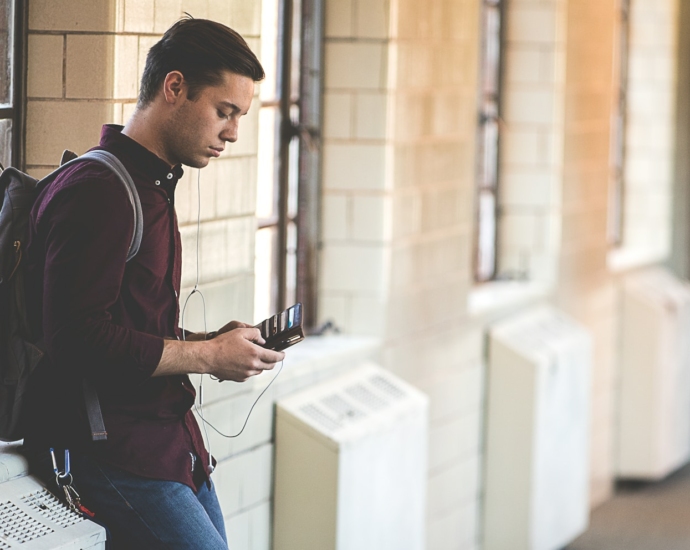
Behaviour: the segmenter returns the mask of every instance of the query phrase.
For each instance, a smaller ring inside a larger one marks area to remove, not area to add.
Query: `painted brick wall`
[[[612,257],[614,264],[625,268],[647,263],[663,261],[670,252],[671,230],[670,223],[674,170],[677,58],[679,4],[677,0],[636,0],[631,2],[628,98],[628,109],[626,122],[625,197],[623,204],[623,231],[622,246]]]
[[[507,3],[505,11],[505,59],[502,104],[504,125],[502,129],[499,200],[501,209],[498,239],[498,273],[524,273],[528,280],[551,284],[555,281],[560,230],[561,184],[563,169],[563,130],[565,102],[566,1],[517,0]]]
[[[392,221],[391,264],[385,347],[386,367],[424,390],[430,397],[429,478],[427,512],[427,548],[473,549],[478,544],[478,522],[481,485],[481,441],[483,390],[482,333],[467,316],[467,294],[471,286],[473,245],[475,145],[478,75],[479,33],[479,2],[472,0],[436,0],[422,4],[413,0],[402,0],[391,4],[392,19],[389,82],[395,93],[391,106],[390,139],[393,212]]]
[[[467,316],[466,298],[470,287],[473,208],[479,3],[475,0],[434,0],[423,4],[410,0],[328,0],[326,15],[325,165],[323,187],[323,250],[321,258],[320,299],[322,319],[333,318],[346,331],[384,338],[384,365],[431,396],[431,415],[427,536],[429,549],[476,547],[480,484],[481,407],[483,398],[482,331]]]
[[[594,363],[592,377],[591,412],[591,500],[594,506],[609,497],[612,491],[614,425],[616,307],[614,278],[607,268],[608,244],[607,240],[608,194],[611,172],[611,116],[617,100],[617,76],[614,63],[614,50],[619,14],[615,0],[589,0],[568,3],[567,20],[567,45],[564,144],[564,166],[562,184],[562,232],[560,244],[559,277],[555,301],[559,307],[573,316],[590,330],[594,344]]]
[[[324,319],[333,318],[344,331],[382,336],[385,325],[386,276],[390,262],[387,244],[390,240],[390,219],[392,207],[387,170],[388,150],[386,139],[389,121],[388,60],[389,7],[387,0],[327,0],[326,17],[324,121],[324,161],[322,194],[323,244],[319,282],[320,316]]]

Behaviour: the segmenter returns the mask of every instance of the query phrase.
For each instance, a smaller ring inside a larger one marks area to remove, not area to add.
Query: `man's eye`
[[[221,118],[225,118],[225,119],[229,118],[230,115],[228,115],[223,112],[219,110],[218,109],[217,113],[220,119]]]

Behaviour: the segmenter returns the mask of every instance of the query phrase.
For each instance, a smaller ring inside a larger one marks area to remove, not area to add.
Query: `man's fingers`
[[[264,363],[277,363],[283,361],[286,353],[264,348],[259,353],[259,359]],[[247,336],[244,337],[262,347],[265,342],[260,331],[254,327],[247,330]]]
[[[242,336],[246,339],[257,344],[262,345],[266,343],[261,334],[260,330],[254,327],[248,327],[246,328],[242,328]]]
[[[264,363],[273,365],[280,362],[284,360],[285,354],[284,352],[280,352],[268,349],[262,349],[259,355],[259,359]],[[272,366],[269,368],[273,368]]]
[[[223,334],[232,330],[239,328],[251,328],[254,326],[247,323],[242,322],[234,320],[228,323],[218,330],[218,334]]]

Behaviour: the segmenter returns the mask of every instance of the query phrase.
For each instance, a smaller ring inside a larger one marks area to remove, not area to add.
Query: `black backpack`
[[[25,296],[23,255],[28,233],[29,214],[35,201],[43,189],[51,183],[59,173],[67,167],[84,160],[97,161],[109,167],[118,177],[126,188],[134,213],[134,233],[127,258],[127,262],[136,255],[140,246],[143,228],[143,218],[138,194],[132,178],[119,160],[111,153],[101,150],[92,150],[79,157],[68,151],[64,152],[60,167],[39,181],[11,166],[0,173],[0,441],[14,441],[22,438],[20,418],[29,377],[44,355],[41,344],[31,332],[27,316]],[[90,382],[84,379],[82,388],[93,441],[107,439],[96,392]]]

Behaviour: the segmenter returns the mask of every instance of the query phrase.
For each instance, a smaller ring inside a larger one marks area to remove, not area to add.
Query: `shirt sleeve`
[[[123,185],[115,178],[89,178],[64,184],[54,192],[39,221],[40,231],[46,235],[43,298],[43,332],[47,351],[54,362],[76,375],[91,377],[103,383],[111,382],[125,386],[140,384],[150,377],[158,365],[163,351],[164,339],[115,324],[109,311],[120,295],[129,245],[133,234],[134,213]]]

